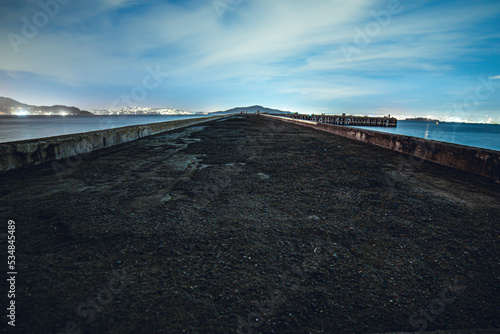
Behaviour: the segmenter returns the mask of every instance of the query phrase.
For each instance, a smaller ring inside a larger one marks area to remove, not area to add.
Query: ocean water
[[[408,121],[398,121],[397,127],[393,128],[369,127],[356,127],[370,130],[398,134],[452,143],[463,145],[500,151],[500,124],[478,124],[474,123],[432,122]]]
[[[118,116],[28,116],[24,117],[12,116],[0,117],[0,142],[6,142],[40,138],[99,130],[122,127],[124,126],[144,124],[196,117],[201,116],[185,115],[165,116],[123,115]],[[490,149],[500,151],[500,125],[490,124],[455,123],[406,121],[398,121],[398,126],[394,128],[368,127],[358,127],[370,130],[404,135],[459,144],[469,146]]]
[[[30,139],[35,139],[63,135],[115,128],[127,126],[161,122],[202,116],[184,115],[115,115],[113,116],[27,116],[23,117],[15,116],[4,116],[0,117],[0,143]]]

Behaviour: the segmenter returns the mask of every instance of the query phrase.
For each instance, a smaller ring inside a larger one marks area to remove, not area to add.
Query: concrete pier
[[[471,147],[455,144],[395,134],[384,133],[351,127],[338,126],[314,121],[267,115],[262,115],[291,123],[308,127],[363,142],[390,149],[410,156],[415,159],[422,159],[462,170],[489,178],[500,183],[500,152],[491,150]]]
[[[300,114],[280,114],[279,115],[269,114],[272,116],[276,116],[299,120],[313,121],[319,123],[354,126],[363,126],[386,127],[397,127],[397,119],[389,116],[383,117],[354,116],[345,114],[339,115],[327,115],[323,114],[319,115],[312,114],[310,115]]]
[[[72,157],[104,148],[128,142],[159,133],[191,125],[219,119],[228,116],[208,116],[157,123],[133,126],[129,126],[113,129],[104,130],[45,138],[12,142],[4,143],[0,143],[0,172],[35,165],[46,162]]]
[[[56,162],[68,166],[61,174],[53,170],[51,162],[0,173],[0,219],[5,223],[0,242],[7,249],[7,220],[16,221],[16,333],[385,333],[403,332],[492,333],[500,327],[498,299],[498,222],[500,218],[500,185],[484,177],[410,157],[394,151],[298,125],[259,116],[243,115],[177,129],[80,155],[81,160],[69,165],[65,159]]]

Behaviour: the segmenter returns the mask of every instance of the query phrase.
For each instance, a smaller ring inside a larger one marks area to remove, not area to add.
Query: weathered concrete
[[[308,121],[279,117],[268,115],[263,116],[270,117],[291,123],[305,126],[371,144],[390,149],[402,153],[411,155],[417,158],[426,160],[486,177],[494,180],[500,183],[500,152],[486,149],[475,148],[461,145],[423,139],[415,137],[384,133],[362,129]]]
[[[171,131],[84,155],[83,160],[58,178],[50,163],[0,174],[0,220],[16,222],[16,327],[14,333],[367,333],[446,331],[492,333],[500,327],[498,295],[498,222],[500,218],[500,185],[487,179],[428,162],[417,164],[390,150],[273,119],[247,115]],[[7,229],[0,236],[3,247],[7,247]]]
[[[229,116],[209,116],[207,117],[193,118],[157,123],[122,127],[120,128],[103,130],[37,139],[3,143],[0,144],[0,172],[34,165],[55,160],[72,157],[77,155],[128,142],[148,136],[192,125],[220,119]]]

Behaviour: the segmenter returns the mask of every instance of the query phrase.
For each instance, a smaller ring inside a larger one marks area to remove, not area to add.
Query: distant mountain
[[[90,112],[81,110],[75,107],[70,107],[62,105],[46,106],[36,106],[24,104],[9,98],[4,97],[0,97],[0,115],[14,115],[18,114],[29,115],[91,115]]]
[[[244,107],[238,107],[234,108],[224,111],[219,111],[211,113],[209,114],[228,114],[245,112],[250,113],[255,113],[258,111],[261,113],[285,114],[289,114],[292,112],[287,111],[283,111],[275,109],[268,108],[262,107],[264,106],[254,105],[256,106]]]
[[[410,121],[427,122],[439,122],[439,120],[435,119],[428,118],[424,117],[417,117],[413,118],[406,118],[405,121]]]

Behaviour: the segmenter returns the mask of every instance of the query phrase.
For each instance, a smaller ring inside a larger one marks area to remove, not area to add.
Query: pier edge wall
[[[286,122],[308,127],[352,139],[382,147],[387,148],[400,153],[411,155],[415,157],[489,178],[500,183],[500,152],[496,151],[443,142],[408,136],[372,131],[358,128],[306,121],[275,116],[263,115],[263,116],[277,119]]]
[[[129,126],[117,128],[51,137],[37,139],[0,143],[0,172],[36,165],[43,163],[71,157],[139,139],[145,137],[193,125],[216,120],[231,116],[225,115],[216,116],[200,117],[156,123]]]

